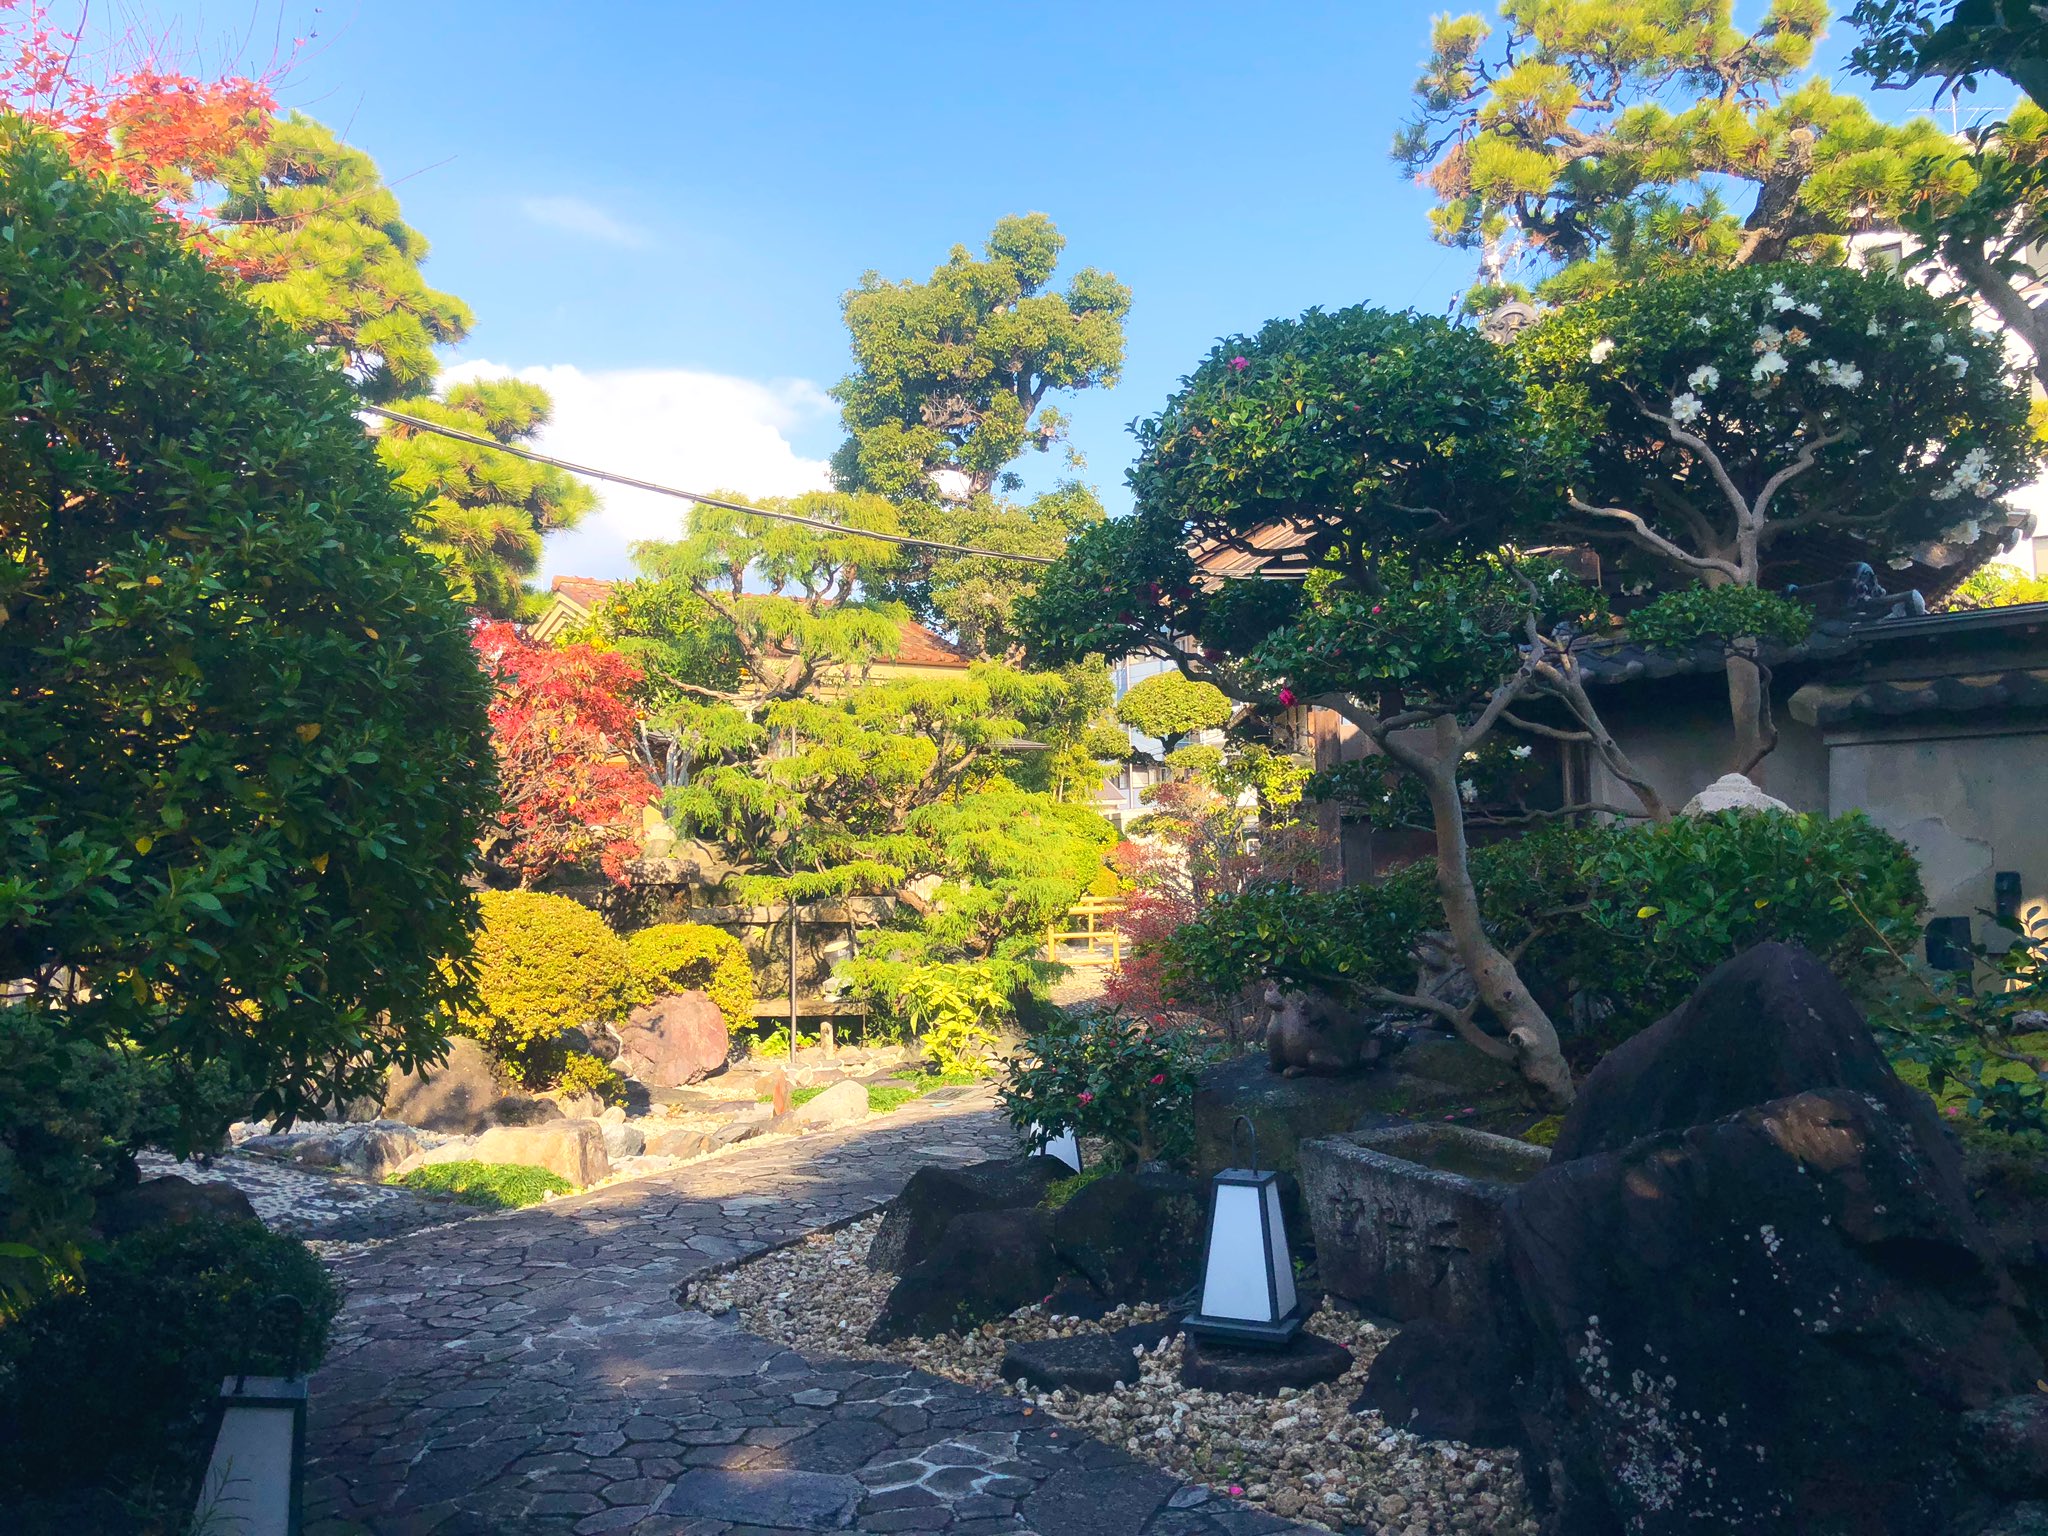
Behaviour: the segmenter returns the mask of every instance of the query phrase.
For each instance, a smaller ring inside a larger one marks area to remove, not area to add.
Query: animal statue
[[[1278,982],[1267,982],[1261,998],[1269,1012],[1266,1039],[1269,1069],[1291,1078],[1309,1074],[1336,1076],[1363,1069],[1391,1054],[1396,1039],[1379,1020],[1360,1014],[1324,994],[1283,988]]]

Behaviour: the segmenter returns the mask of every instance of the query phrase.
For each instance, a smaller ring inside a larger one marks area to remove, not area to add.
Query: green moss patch
[[[534,1166],[459,1161],[425,1165],[385,1182],[421,1192],[446,1195],[464,1203],[490,1209],[513,1209],[538,1203],[549,1196],[571,1193],[576,1187],[552,1172]]]

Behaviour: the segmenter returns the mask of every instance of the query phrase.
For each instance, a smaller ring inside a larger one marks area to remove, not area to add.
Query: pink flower
[[[1156,1074],[1150,1079],[1150,1083],[1155,1086],[1165,1084],[1166,1078],[1165,1073]]]
[[[1249,367],[1249,359],[1242,355],[1237,355],[1232,358],[1229,365],[1234,371],[1240,374]]]
[[[1278,692],[1278,698],[1283,707],[1293,707],[1296,697],[1290,688],[1282,687]]]
[[[1374,605],[1371,610],[1371,615],[1379,615],[1382,611],[1382,605]]]
[[[1094,1096],[1090,1091],[1082,1091],[1078,1096],[1078,1102],[1084,1105],[1092,1103]]]
[[[1228,1486],[1228,1492],[1231,1497],[1242,1497],[1244,1493],[1243,1486],[1234,1483]]]

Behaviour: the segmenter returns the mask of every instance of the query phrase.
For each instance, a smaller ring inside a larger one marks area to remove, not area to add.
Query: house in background
[[[862,672],[869,682],[957,676],[971,668],[972,660],[926,627],[907,620],[900,625],[899,648],[895,657],[874,660]],[[560,575],[552,580],[549,606],[528,628],[533,639],[543,643],[556,643],[588,621],[618,584],[610,580]]]

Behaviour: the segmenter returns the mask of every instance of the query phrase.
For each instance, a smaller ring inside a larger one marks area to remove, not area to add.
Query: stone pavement
[[[889,1364],[808,1359],[674,1300],[690,1277],[877,1207],[921,1164],[972,1161],[1014,1150],[1014,1136],[984,1101],[918,1103],[848,1129],[762,1146],[549,1204],[412,1234],[335,1260],[348,1295],[331,1356],[311,1386],[305,1536],[595,1536],[768,1536],[812,1531],[949,1532],[956,1536],[1250,1536],[1297,1527],[1209,1495],[1004,1398]]]

